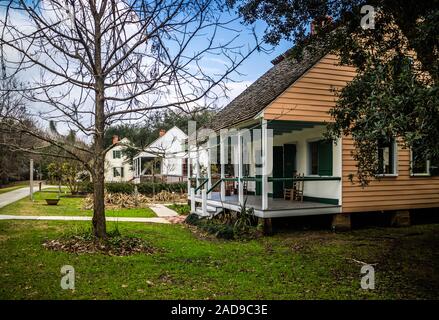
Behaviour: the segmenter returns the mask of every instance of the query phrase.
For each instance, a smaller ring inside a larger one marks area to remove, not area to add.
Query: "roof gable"
[[[305,50],[303,56],[300,60],[289,58],[285,58],[276,64],[239,95],[214,117],[210,127],[215,130],[230,127],[239,123],[253,118],[289,87],[325,55],[319,50],[313,50],[313,53]]]

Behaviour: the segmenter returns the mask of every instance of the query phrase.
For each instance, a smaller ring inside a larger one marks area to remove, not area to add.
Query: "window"
[[[430,175],[430,162],[431,161],[427,160],[426,156],[415,151],[411,151],[411,171],[412,175]]]
[[[182,174],[183,176],[187,176],[188,172],[187,170],[188,168],[187,164],[188,160],[187,158],[183,158],[182,161],[183,159],[182,164]]]
[[[121,157],[121,150],[113,150],[113,159],[120,159]]]
[[[311,175],[328,176],[332,176],[333,159],[332,148],[332,141],[321,140],[309,143],[310,169],[309,171]]]
[[[395,147],[396,145],[394,139],[383,139],[378,142],[378,174],[396,174]]]
[[[123,178],[124,176],[124,168],[122,167],[113,167],[113,177],[115,178],[119,177]]]

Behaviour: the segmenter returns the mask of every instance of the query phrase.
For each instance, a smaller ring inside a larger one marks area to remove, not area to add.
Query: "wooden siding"
[[[398,163],[397,164],[397,176],[382,177],[378,180],[371,181],[369,185],[363,188],[354,180],[353,184],[349,179],[349,174],[356,174],[356,161],[352,159],[351,151],[354,149],[352,137],[344,137],[342,144],[342,162],[343,166],[342,171],[342,212],[349,212],[373,211],[407,209],[434,207],[439,207],[439,177],[411,176],[410,171],[410,151],[399,146],[397,150]]]
[[[410,151],[399,147],[397,152],[398,162],[397,169],[398,175],[394,177],[383,177],[377,181],[372,181],[369,186],[362,188],[357,182],[351,183],[348,175],[356,173],[356,163],[351,154],[354,147],[351,137],[344,137],[342,145],[342,212],[356,212],[407,209],[433,207],[439,207],[439,177],[414,177],[410,175]],[[332,121],[328,112],[330,108],[335,106],[336,97],[332,89],[341,89],[348,82],[352,80],[356,73],[353,67],[338,65],[338,58],[334,55],[327,55],[268,106],[264,110],[264,118],[268,120],[281,120],[327,122]]]
[[[356,73],[355,68],[347,66],[338,66],[338,59],[336,55],[327,55],[322,59],[268,106],[264,111],[264,118],[269,119],[307,121],[326,122],[331,120],[327,110],[335,106],[336,96],[333,89],[338,89],[343,87],[347,82],[352,80]]]

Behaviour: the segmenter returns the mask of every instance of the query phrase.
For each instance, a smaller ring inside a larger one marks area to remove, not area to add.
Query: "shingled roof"
[[[309,69],[321,59],[324,55],[321,50],[307,50],[305,49],[301,58],[297,60],[290,57],[286,57],[287,52],[274,60],[275,65],[246,89],[215,116],[211,123],[210,128],[216,131],[225,128],[230,127],[239,123],[253,118],[305,73]]]

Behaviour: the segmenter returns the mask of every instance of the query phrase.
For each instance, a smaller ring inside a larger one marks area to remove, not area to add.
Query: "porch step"
[[[207,209],[207,213],[205,214],[204,215],[201,207],[197,207],[196,209],[196,213],[201,216],[206,216],[212,217],[218,214],[223,211],[223,208],[219,207],[217,207],[207,206],[206,209]]]

